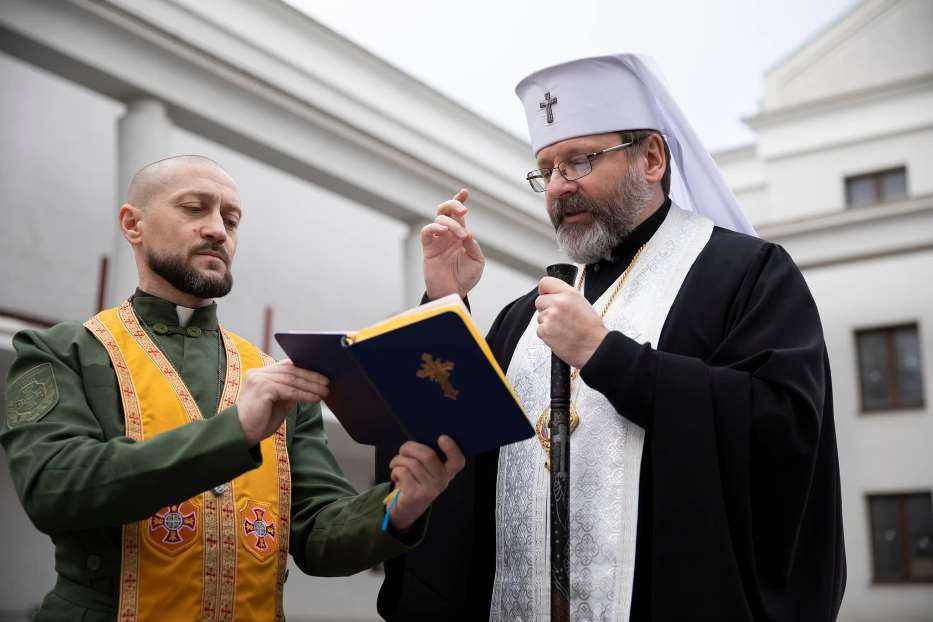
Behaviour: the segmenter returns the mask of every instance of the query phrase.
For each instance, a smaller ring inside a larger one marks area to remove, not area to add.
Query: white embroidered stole
[[[602,394],[588,387],[578,376],[573,397],[582,422],[571,437],[570,536],[571,616],[572,620],[628,620],[634,573],[640,469],[645,430],[619,414]],[[550,577],[548,519],[549,503],[549,473],[544,469],[545,454],[536,437],[500,449],[496,497],[496,572],[489,620],[516,622],[548,621],[550,617]],[[639,342],[656,345],[669,310],[691,266],[710,238],[713,225],[708,219],[672,206],[665,220],[646,247],[604,319],[607,328],[618,331]],[[507,375],[533,424],[550,400],[550,349],[536,336],[538,313],[534,314],[515,351]],[[616,284],[612,285],[593,306],[601,311]]]

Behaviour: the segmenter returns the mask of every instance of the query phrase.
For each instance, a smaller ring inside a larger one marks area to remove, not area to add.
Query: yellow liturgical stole
[[[140,620],[284,620],[282,604],[289,536],[290,498],[290,471],[284,422],[276,433],[261,442],[263,465],[211,490],[163,508],[144,520],[123,526],[121,576],[118,620],[125,622]],[[118,380],[125,420],[126,436],[140,442],[164,432],[203,418],[197,404],[178,373],[142,327],[129,301],[100,313],[85,324],[107,350]],[[217,412],[235,404],[247,370],[270,364],[273,360],[245,340],[221,328],[227,372]]]

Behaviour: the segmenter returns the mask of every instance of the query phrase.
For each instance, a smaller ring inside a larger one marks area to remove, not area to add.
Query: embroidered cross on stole
[[[150,619],[251,620],[283,620],[282,598],[288,550],[290,507],[290,473],[284,423],[275,434],[261,442],[263,464],[229,483],[162,509],[146,519],[123,526],[119,618],[121,622]],[[102,312],[84,324],[106,348],[119,382],[127,436],[139,442],[202,418],[197,403],[171,363],[146,334],[128,301],[119,307]],[[221,329],[227,365],[218,412],[235,404],[247,370],[271,364],[272,359],[240,337]]]

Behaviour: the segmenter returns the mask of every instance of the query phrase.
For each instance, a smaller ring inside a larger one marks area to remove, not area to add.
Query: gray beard
[[[558,246],[572,261],[583,264],[589,264],[611,257],[612,252],[635,228],[640,216],[648,207],[653,191],[651,185],[641,176],[634,164],[628,167],[626,173],[620,180],[615,190],[605,202],[593,201],[579,194],[555,201],[550,216],[556,231]],[[589,212],[593,219],[593,223],[561,223],[565,214],[581,211]]]
[[[213,277],[204,275],[194,268],[186,264],[182,256],[172,255],[158,255],[150,251],[146,251],[146,260],[150,269],[161,277],[176,289],[186,294],[203,299],[209,299],[223,297],[232,289],[233,281],[232,273],[228,269],[222,277]]]

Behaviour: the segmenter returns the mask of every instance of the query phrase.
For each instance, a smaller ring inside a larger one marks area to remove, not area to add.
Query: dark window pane
[[[870,506],[874,560],[875,581],[885,581],[898,580],[906,578],[906,564],[903,556],[902,537],[899,512],[900,501],[898,497],[885,495],[870,497]]]
[[[872,205],[878,202],[876,187],[876,179],[872,176],[861,176],[852,178],[846,179],[846,188],[847,204],[850,206],[859,206]]]
[[[861,381],[863,410],[875,410],[888,408],[890,404],[888,387],[889,383],[888,372],[887,339],[884,331],[872,331],[858,333],[859,364]]]
[[[923,402],[922,371],[918,333],[916,326],[898,328],[894,333],[895,365],[897,377],[897,403],[901,406],[922,406]]]
[[[909,575],[912,580],[918,580],[933,581],[933,502],[930,494],[914,494],[907,498],[906,509],[909,528],[908,539]]]
[[[882,173],[880,181],[880,199],[883,201],[889,201],[901,199],[907,197],[907,189],[906,170],[902,168]]]

